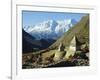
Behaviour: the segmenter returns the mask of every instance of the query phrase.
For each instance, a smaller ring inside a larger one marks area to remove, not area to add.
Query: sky
[[[82,13],[75,13],[61,12],[46,12],[32,11],[22,11],[22,15],[23,27],[26,26],[30,26],[35,25],[44,21],[51,20],[60,20],[71,19],[75,19],[77,22],[80,21],[81,18],[87,14],[85,13],[86,14]]]

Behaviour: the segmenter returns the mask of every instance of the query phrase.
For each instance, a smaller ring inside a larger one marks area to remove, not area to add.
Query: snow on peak
[[[74,19],[67,19],[65,20],[58,21],[52,20],[48,20],[33,26],[27,26],[23,27],[25,31],[29,33],[29,34],[33,36],[37,39],[56,39],[56,38],[61,36],[62,34],[63,36],[63,32],[64,33],[70,29],[71,27],[77,23]]]

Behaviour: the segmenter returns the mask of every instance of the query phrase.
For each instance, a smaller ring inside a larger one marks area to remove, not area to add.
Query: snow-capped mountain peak
[[[62,34],[63,36],[63,32],[64,33],[70,29],[71,27],[77,23],[74,19],[64,19],[66,20],[61,20],[57,21],[53,20],[48,20],[43,22],[36,25],[30,26],[26,26],[22,28],[31,35],[35,37],[35,38],[39,40],[40,39],[56,39],[56,38],[61,36]]]

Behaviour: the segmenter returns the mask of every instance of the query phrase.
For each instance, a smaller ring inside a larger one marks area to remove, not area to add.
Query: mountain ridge
[[[58,21],[52,20],[48,20],[33,26],[29,26],[25,27],[27,28],[23,27],[25,31],[37,39],[37,40],[42,39],[48,39],[48,38],[52,39],[56,39],[64,34],[64,32],[68,31],[71,27],[77,23],[77,21],[73,19],[67,19]]]

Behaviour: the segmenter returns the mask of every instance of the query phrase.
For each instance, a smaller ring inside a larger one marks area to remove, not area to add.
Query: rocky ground
[[[54,61],[53,57],[54,59],[54,52],[57,50],[43,50],[39,52],[30,53],[26,54],[23,54],[22,61],[22,68],[25,69],[38,68],[42,68],[57,67],[64,67],[79,66],[89,66],[89,51],[86,49],[82,49],[84,50],[76,51],[74,56],[72,58],[72,56],[68,58],[70,59],[66,60],[65,61],[62,57],[60,60],[56,61]]]

